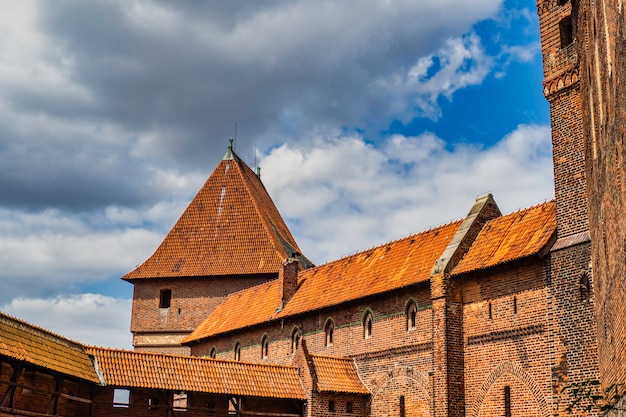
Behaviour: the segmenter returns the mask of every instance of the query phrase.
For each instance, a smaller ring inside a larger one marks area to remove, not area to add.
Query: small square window
[[[113,398],[113,407],[120,408],[128,408],[130,403],[130,389],[114,389]]]

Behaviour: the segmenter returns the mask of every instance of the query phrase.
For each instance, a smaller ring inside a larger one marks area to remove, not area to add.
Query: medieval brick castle
[[[455,416],[528,416],[621,414],[626,376],[626,196],[624,149],[626,130],[626,26],[622,0],[538,0],[544,70],[544,93],[550,105],[556,200],[503,216],[491,194],[476,199],[465,218],[316,267],[301,251],[257,175],[228,146],[227,153],[153,255],[122,278],[134,285],[132,321],[134,352],[84,346],[0,313],[0,415],[249,415],[281,417],[313,416]],[[595,397],[575,394],[571,387],[590,387]]]

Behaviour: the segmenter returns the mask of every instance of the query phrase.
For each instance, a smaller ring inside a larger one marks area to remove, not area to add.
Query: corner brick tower
[[[563,388],[575,383],[597,380],[599,376],[596,325],[593,302],[593,278],[591,272],[591,251],[585,166],[585,144],[583,132],[579,56],[578,46],[576,40],[577,23],[576,18],[577,4],[576,0],[539,0],[537,4],[540,24],[544,77],[544,94],[550,104],[557,227],[557,240],[551,250],[547,294],[549,322],[549,333],[551,338],[549,355],[552,364],[553,410],[562,410],[571,403]]]
[[[591,239],[595,300],[597,316],[601,380],[603,388],[626,383],[626,279],[626,162],[624,153],[626,136],[626,8],[622,0],[586,0],[580,2],[577,12],[577,26],[576,41],[579,46],[584,135],[587,159],[586,172],[588,180],[589,224]],[[626,398],[616,407],[623,410],[626,406]]]
[[[165,353],[188,354],[190,349],[179,344],[218,305],[231,293],[276,278],[283,261],[288,258],[297,258],[300,268],[307,268],[312,264],[302,255],[294,239],[259,178],[232,150],[232,140],[224,157],[155,252],[137,268],[121,278],[134,284],[133,306],[131,322],[135,350]]]

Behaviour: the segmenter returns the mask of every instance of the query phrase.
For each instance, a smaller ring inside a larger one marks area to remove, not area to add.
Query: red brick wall
[[[595,380],[599,379],[597,340],[597,325],[595,319],[593,297],[588,300],[581,300],[580,283],[580,277],[583,272],[589,271],[590,257],[590,243],[585,243],[552,252],[550,258],[550,270],[548,292],[548,310],[551,351],[551,358],[553,362],[552,375],[556,410],[562,410],[570,404],[571,400],[561,393],[562,389],[573,383]],[[591,284],[592,292],[594,287],[592,278]]]
[[[552,397],[550,339],[548,325],[546,285],[547,281],[546,261],[536,260],[496,268],[488,274],[473,274],[463,278],[465,361],[465,381],[466,415],[472,417],[488,415],[504,416],[504,387],[509,386],[512,416],[545,415],[550,414]]]
[[[624,153],[626,132],[626,49],[624,2],[615,0],[580,1],[577,20],[580,29],[576,35],[581,57],[581,87],[583,102],[584,135],[586,144],[590,223],[592,242],[593,276],[595,284],[601,371],[603,386],[626,382],[626,286],[624,278],[626,274],[626,165]]]
[[[189,333],[204,320],[211,311],[224,300],[227,295],[240,290],[275,278],[275,276],[238,276],[234,277],[215,277],[135,280],[131,324],[131,331],[136,336],[134,342],[137,347],[145,343],[136,337],[145,334],[154,333],[157,343],[149,343],[149,345],[155,344],[160,346],[146,346],[143,350],[156,351],[160,353],[179,353],[180,349],[172,350],[161,345],[165,344],[157,341],[166,340],[169,333],[175,335],[182,333]],[[160,291],[164,289],[171,289],[171,308],[159,308]]]

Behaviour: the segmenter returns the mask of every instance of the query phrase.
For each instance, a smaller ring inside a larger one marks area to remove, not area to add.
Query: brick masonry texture
[[[581,90],[584,113],[583,120],[586,156],[586,171],[588,179],[589,211],[595,296],[598,327],[601,378],[604,387],[626,382],[626,302],[626,205],[626,165],[624,152],[626,133],[626,108],[623,101],[626,96],[626,38],[624,1],[598,0],[593,2],[581,1],[575,15],[578,28],[576,36],[581,58]]]

